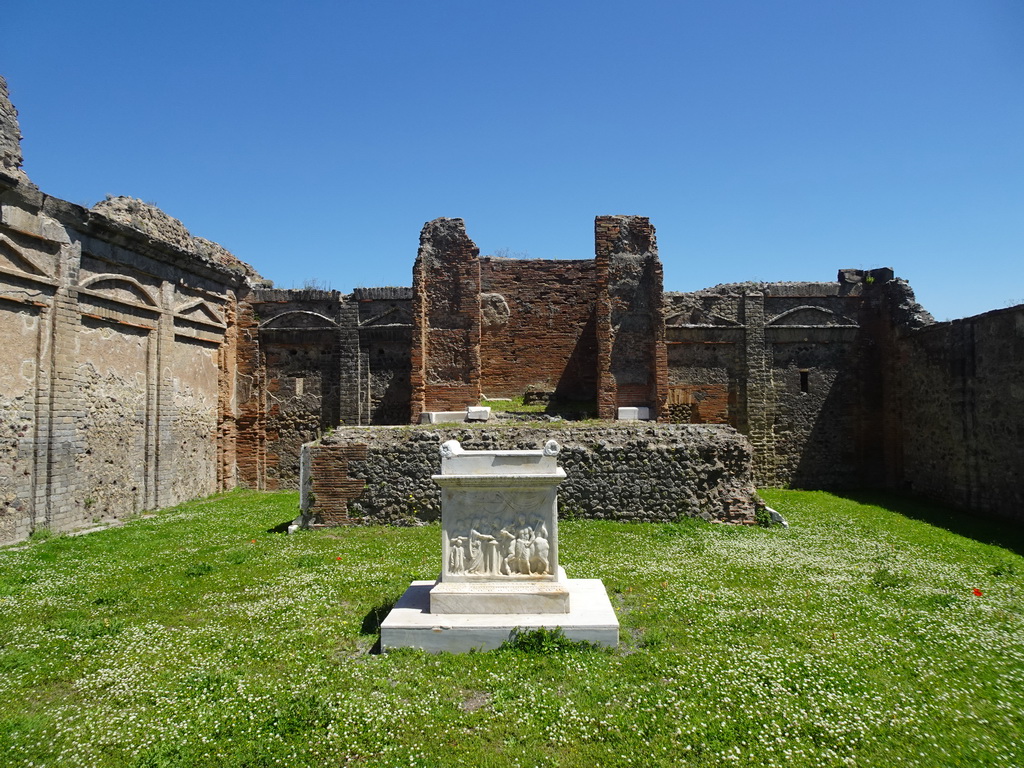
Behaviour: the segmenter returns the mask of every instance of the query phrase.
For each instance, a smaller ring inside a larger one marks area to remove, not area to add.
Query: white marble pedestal
[[[612,646],[618,643],[618,623],[601,580],[570,580],[558,563],[557,485],[566,477],[556,460],[560,447],[552,440],[538,451],[464,451],[454,439],[442,445],[442,473],[432,477],[442,489],[442,571],[437,582],[414,582],[381,625],[381,648],[415,647],[431,651],[463,652],[496,648],[508,638],[513,629],[561,628],[567,637]]]
[[[406,646],[432,652],[462,653],[495,649],[508,639],[514,629],[561,628],[567,638],[612,647],[618,644],[619,623],[601,579],[570,579],[564,582],[569,594],[570,612],[563,614],[504,614],[464,613],[430,614],[430,593],[435,581],[414,581],[381,625],[381,648],[385,651]]]

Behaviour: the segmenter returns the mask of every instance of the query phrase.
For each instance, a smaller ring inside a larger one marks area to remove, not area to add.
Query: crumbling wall
[[[457,438],[467,450],[508,450],[539,449],[547,439],[556,439],[562,447],[558,460],[568,477],[559,487],[560,515],[645,522],[671,521],[692,515],[719,521],[752,523],[761,504],[754,490],[750,443],[728,426],[704,426],[632,424],[628,425],[535,427],[527,425],[477,429],[393,428],[343,428],[307,448],[310,471],[306,515],[313,524],[372,523],[411,523],[434,520],[440,516],[440,492],[430,476],[439,472],[441,443]]]
[[[560,399],[587,401],[596,400],[595,269],[594,260],[541,261],[485,257],[481,259],[482,321],[481,357],[483,393],[490,397],[515,397],[531,390],[555,394]]]
[[[22,169],[23,157],[20,142],[22,137],[17,119],[18,113],[10,99],[6,80],[0,75],[0,174],[7,176],[10,182],[28,182],[28,178]]]
[[[252,266],[242,261],[221,245],[201,237],[193,236],[180,221],[154,206],[141,200],[125,196],[108,196],[90,209],[112,220],[186,253],[195,254],[203,259],[217,264],[242,275],[255,286],[268,286],[270,282],[263,279]]]
[[[481,274],[478,248],[468,236],[462,219],[439,218],[425,224],[421,232],[419,252],[413,269],[413,327],[410,359],[412,400],[410,417],[415,422],[423,411],[458,410],[478,403],[481,397],[481,367],[480,348],[482,317],[481,308]]]
[[[648,406],[657,418],[665,420],[667,416],[668,375],[664,325],[662,266],[658,258],[655,231],[648,218],[637,216],[598,216],[595,220],[595,239],[597,292],[596,315],[598,412],[599,418],[614,419],[620,406]]]
[[[264,449],[257,487],[274,489],[297,486],[301,445],[318,437],[324,431],[342,421],[342,339],[344,329],[353,333],[352,313],[342,312],[347,300],[338,292],[312,289],[292,290],[258,289],[249,296],[256,324],[254,344],[249,353],[259,357],[260,384],[249,389],[242,408],[252,415],[249,429],[263,433],[247,436],[247,441]],[[349,364],[356,362],[357,350],[347,349]]]
[[[253,487],[272,489],[294,487],[299,483],[300,446],[339,424],[407,423],[409,419],[409,359],[411,328],[411,290],[407,288],[358,289],[350,295],[319,289],[256,289],[247,299],[252,308],[252,327],[247,331],[246,368],[242,375],[253,377],[251,386],[245,385],[241,405],[246,420],[240,439],[246,454],[244,480]]]
[[[927,326],[904,334],[897,342],[899,368],[901,372],[900,408],[902,417],[902,475],[907,489],[965,508],[1020,521],[1024,520],[1024,484],[1020,481],[1024,460],[1024,304],[969,318]]]

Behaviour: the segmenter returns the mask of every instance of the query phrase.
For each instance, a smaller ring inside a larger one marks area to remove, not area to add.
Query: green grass
[[[411,580],[437,575],[440,529],[354,527],[286,536],[273,531],[295,515],[296,495],[237,492],[179,507],[90,536],[37,538],[24,549],[0,551],[0,765],[7,766],[592,766],[763,765],[788,766],[1020,766],[1024,757],[1024,537],[1003,527],[894,497],[772,491],[763,494],[791,523],[789,530],[683,522],[664,526],[564,520],[561,527],[561,560],[571,577],[602,577],[622,621],[622,646],[614,652],[581,649],[552,637],[529,637],[501,651],[461,656],[371,652],[380,620]]]
[[[556,415],[575,420],[596,420],[597,408],[595,401],[579,401],[554,399],[549,403],[542,403],[526,404],[522,395],[511,398],[494,400],[482,399],[479,405],[490,407],[492,411],[525,414],[533,413],[540,414]]]

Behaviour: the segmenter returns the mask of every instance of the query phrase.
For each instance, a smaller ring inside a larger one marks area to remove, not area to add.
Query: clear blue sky
[[[1018,0],[779,0],[432,2],[139,2],[7,0],[0,15],[4,30],[0,64],[20,113],[27,173],[47,193],[89,206],[107,194],[127,194],[156,203],[196,234],[218,241],[284,288],[315,278],[345,292],[357,286],[409,285],[421,226],[437,216],[461,217],[484,254],[504,248],[536,258],[591,258],[595,214],[649,215],[656,226],[668,290],[690,290],[742,280],[834,280],[838,268],[890,266],[911,282],[920,301],[941,320],[1024,302],[1024,4]]]

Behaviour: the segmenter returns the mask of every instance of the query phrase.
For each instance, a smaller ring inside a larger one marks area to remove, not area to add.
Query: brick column
[[[83,437],[77,429],[76,420],[82,409],[81,388],[75,363],[77,358],[76,341],[81,322],[77,301],[77,284],[81,261],[81,244],[77,242],[63,248],[58,263],[58,286],[54,297],[51,388],[50,397],[49,430],[45,438],[47,442],[45,482],[39,483],[37,489],[35,526],[58,530],[75,522],[71,513],[77,495],[76,460],[84,445]]]
[[[774,415],[770,353],[766,346],[765,331],[765,298],[762,292],[744,294],[742,306],[745,329],[744,340],[744,352],[746,387],[746,417],[748,428],[748,436],[754,449],[754,462],[755,484],[760,485],[773,485],[777,483],[775,467],[775,443],[773,427]]]
[[[360,365],[359,323],[358,304],[355,300],[347,297],[339,302],[336,355],[339,384],[338,389],[338,424],[349,425],[364,425],[369,423],[369,416],[363,404],[364,397]]]
[[[655,231],[648,218],[637,216],[600,216],[595,218],[595,245],[597,284],[596,320],[598,367],[598,414],[600,418],[615,419],[619,406],[648,406],[656,418],[666,417],[668,372],[663,305],[663,273],[657,250]]]
[[[243,302],[238,305],[237,338],[237,378],[238,396],[237,439],[236,449],[238,481],[251,489],[264,489],[266,477],[266,371],[259,343],[258,322],[251,303]]]
[[[237,316],[238,303],[236,295],[233,291],[225,308],[225,318],[226,326],[223,341],[218,349],[218,404],[216,446],[217,466],[216,478],[218,491],[224,491],[233,488],[237,482],[237,369],[238,347]]]
[[[480,296],[481,274],[478,248],[468,236],[462,219],[440,218],[425,224],[421,233],[419,253],[414,268],[413,293],[413,338],[411,354],[411,417],[414,424],[422,411],[458,410],[479,402],[481,395],[481,371],[480,348],[482,322]]]

